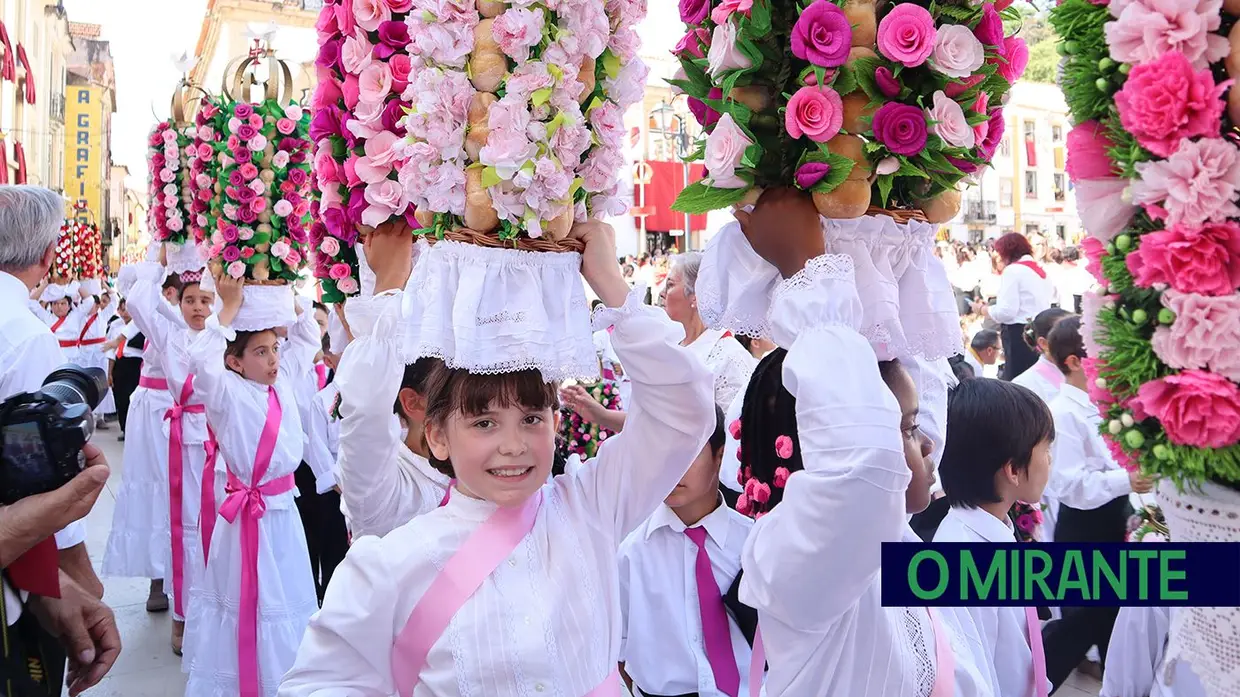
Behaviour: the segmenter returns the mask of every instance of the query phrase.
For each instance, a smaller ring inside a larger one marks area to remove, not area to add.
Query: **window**
[[[1037,178],[1037,171],[1026,171],[1024,174],[1024,189],[1025,197],[1031,199],[1037,199],[1038,195]]]
[[[1063,131],[1062,126],[1058,125],[1052,125],[1052,138],[1053,142],[1057,143],[1062,142],[1063,138]]]
[[[1011,142],[1009,137],[1006,134],[1001,141],[999,153],[1002,157],[1011,157]]]
[[[1034,141],[1036,136],[1036,122],[1029,120],[1023,121],[1023,130],[1025,141]]]
[[[1000,193],[999,202],[1002,207],[1010,209],[1013,205],[1013,180],[1010,178],[1000,178]]]
[[[1062,224],[1056,224],[1056,234],[1059,240],[1066,241],[1066,225]]]
[[[1054,197],[1055,201],[1060,202],[1064,201],[1066,196],[1065,187],[1064,175],[1060,173],[1057,173],[1053,175],[1054,177]]]
[[[1025,225],[1025,233],[1026,237],[1033,238],[1040,235],[1041,231],[1040,226],[1034,223],[1030,223]],[[1030,241],[1035,242],[1032,238]]]

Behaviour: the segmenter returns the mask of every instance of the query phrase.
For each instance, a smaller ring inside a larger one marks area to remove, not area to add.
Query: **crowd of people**
[[[279,305],[207,270],[171,270],[166,248],[121,269],[114,288],[44,283],[61,213],[38,188],[0,186],[0,290],[21,301],[0,304],[1,396],[32,389],[61,361],[107,365],[125,449],[121,483],[100,574],[150,579],[148,611],[173,613],[171,644],[189,676],[186,695],[328,696],[561,694],[568,697],[708,695],[1041,697],[1056,691],[1096,648],[1108,697],[1139,697],[1170,680],[1160,661],[1170,615],[1164,609],[883,607],[880,602],[881,542],[1124,541],[1132,495],[1150,491],[1151,480],[1118,467],[1101,438],[1080,361],[1087,357],[1078,310],[1088,286],[1074,249],[1046,251],[1017,233],[982,249],[944,242],[937,247],[958,299],[965,350],[951,361],[904,357],[881,361],[861,331],[862,304],[846,258],[827,254],[814,204],[801,194],[774,192],[737,219],[749,246],[784,279],[771,297],[769,340],[708,328],[698,301],[702,254],[617,259],[612,230],[600,222],[579,223],[583,277],[596,301],[594,343],[602,376],[618,388],[622,410],[599,402],[580,384],[546,382],[536,370],[476,375],[431,357],[404,364],[401,325],[414,258],[412,235],[400,224],[381,225],[363,240],[371,287],[338,308],[283,297]],[[93,597],[90,613],[107,613],[78,530],[57,534],[64,598]],[[562,408],[614,433],[589,461],[559,462],[554,454]],[[99,681],[120,648],[114,626],[85,634],[89,649],[70,654],[69,686],[77,692]],[[1024,530],[1017,519],[1033,509],[1041,531]],[[1175,688],[1193,696],[1190,672]]]

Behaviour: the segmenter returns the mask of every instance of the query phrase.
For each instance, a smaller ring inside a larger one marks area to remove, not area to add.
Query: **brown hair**
[[[1081,317],[1073,315],[1065,318],[1056,323],[1047,336],[1050,357],[1059,369],[1066,375],[1071,372],[1067,365],[1067,359],[1073,355],[1083,359],[1088,357],[1081,332]]]
[[[475,374],[463,369],[448,368],[442,361],[433,361],[425,380],[426,424],[443,427],[452,414],[478,415],[490,409],[517,406],[533,410],[551,409],[554,413],[559,407],[557,384],[545,381],[538,370],[528,370],[495,374]],[[452,463],[437,459],[432,455],[429,460],[435,468],[453,477]]]

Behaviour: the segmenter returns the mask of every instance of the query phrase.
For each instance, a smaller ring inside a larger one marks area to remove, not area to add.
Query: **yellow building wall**
[[[103,223],[105,187],[105,148],[104,89],[91,86],[71,85],[66,87],[65,160],[65,195],[71,200],[69,214],[83,222]]]

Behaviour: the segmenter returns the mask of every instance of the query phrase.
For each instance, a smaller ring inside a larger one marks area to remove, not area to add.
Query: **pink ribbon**
[[[325,388],[327,383],[327,366],[321,363],[315,365],[315,370],[317,378],[317,382],[318,390],[321,390]]]
[[[455,478],[451,479],[439,504],[438,507],[442,507],[446,505],[449,501],[451,496],[451,491],[452,487],[456,482]]]
[[[194,374],[190,374],[183,385],[179,400],[174,400],[174,406],[167,410],[164,416],[170,423],[170,432],[168,466],[170,494],[170,510],[174,611],[177,616],[185,617],[183,596],[185,551],[184,546],[183,495],[183,418],[185,413],[198,414],[206,413],[203,404],[187,404],[193,393]]]
[[[1042,357],[1035,363],[1034,368],[1035,371],[1054,386],[1059,387],[1064,383],[1065,377],[1060,370],[1044,357]]]
[[[1036,608],[1028,606],[1025,610],[1029,643],[1032,655],[1033,686],[1036,697],[1048,697],[1048,692],[1046,676],[1046,665],[1041,630],[1041,625]]]
[[[934,635],[936,660],[935,679],[930,697],[953,697],[955,684],[954,675],[955,664],[954,655],[948,637],[935,608],[927,607]]]
[[[162,378],[156,378],[145,376],[141,376],[138,385],[141,387],[153,390],[168,390],[168,384],[166,380]]]
[[[282,415],[282,409],[274,387],[269,387],[268,412],[258,444],[251,484],[247,487],[230,469],[226,486],[227,495],[218,514],[231,524],[240,518],[241,556],[242,560],[238,636],[238,671],[241,697],[261,697],[257,655],[258,581],[259,522],[266,510],[265,497],[277,495],[292,490],[295,486],[293,473],[259,484],[269,468],[279,432]]]
[[[218,443],[212,429],[208,423],[208,438],[204,445],[206,460],[204,467],[200,497],[200,540],[203,550],[204,563],[209,557],[209,549],[217,512],[215,505],[215,464],[219,450]]]

